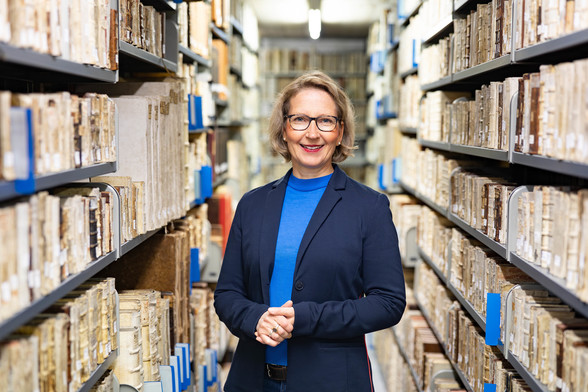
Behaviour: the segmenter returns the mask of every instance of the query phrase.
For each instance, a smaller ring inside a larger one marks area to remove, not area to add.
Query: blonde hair
[[[343,126],[343,136],[340,144],[336,148],[331,161],[336,163],[344,161],[348,157],[353,155],[352,151],[357,148],[354,144],[355,133],[354,110],[350,100],[345,92],[331,77],[320,71],[312,71],[300,76],[285,87],[278,96],[273,108],[269,123],[269,134],[270,140],[273,150],[283,156],[286,161],[290,161],[291,157],[286,143],[283,139],[283,133],[285,129],[287,121],[285,117],[289,112],[291,98],[304,89],[318,89],[327,92],[333,99],[337,108],[337,116]]]

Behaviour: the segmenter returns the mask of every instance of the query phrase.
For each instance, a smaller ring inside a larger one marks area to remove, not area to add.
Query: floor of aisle
[[[373,344],[373,334],[366,334],[366,343],[369,357],[371,361],[372,367],[372,374],[374,385],[374,392],[388,392],[385,384],[383,375],[378,362]]]

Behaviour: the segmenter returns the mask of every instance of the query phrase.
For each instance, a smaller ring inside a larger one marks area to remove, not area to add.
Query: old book
[[[530,93],[531,97],[529,103],[530,104],[529,111],[530,120],[529,120],[528,143],[528,152],[531,154],[538,154],[540,149],[539,146],[540,140],[543,136],[540,131],[539,113],[542,113],[540,105],[540,73],[532,73],[530,76]]]
[[[120,382],[134,386],[136,388],[141,389],[144,381],[144,371],[143,367],[141,314],[140,310],[128,310],[120,309],[120,353],[114,365],[114,372],[117,378]]]

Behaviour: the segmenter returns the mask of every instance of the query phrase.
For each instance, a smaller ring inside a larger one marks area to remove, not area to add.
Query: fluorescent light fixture
[[[320,37],[321,27],[321,11],[318,9],[310,9],[308,14],[309,32],[311,38],[316,40]]]

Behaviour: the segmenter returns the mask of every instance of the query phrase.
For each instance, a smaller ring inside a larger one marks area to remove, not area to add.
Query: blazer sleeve
[[[248,297],[243,270],[242,257],[242,231],[241,227],[242,219],[242,206],[238,205],[231,227],[221,270],[214,295],[215,299],[214,304],[217,313],[220,319],[234,335],[240,338],[247,337],[254,339],[258,320],[269,307],[265,304],[252,301]]]
[[[330,301],[322,303],[304,302],[294,304],[295,316],[293,336],[304,336],[329,339],[342,339],[351,338],[395,325],[401,319],[406,304],[404,279],[398,245],[397,233],[393,223],[388,198],[383,194],[378,194],[376,202],[368,209],[363,221],[363,255],[362,266],[364,297],[342,301]]]

